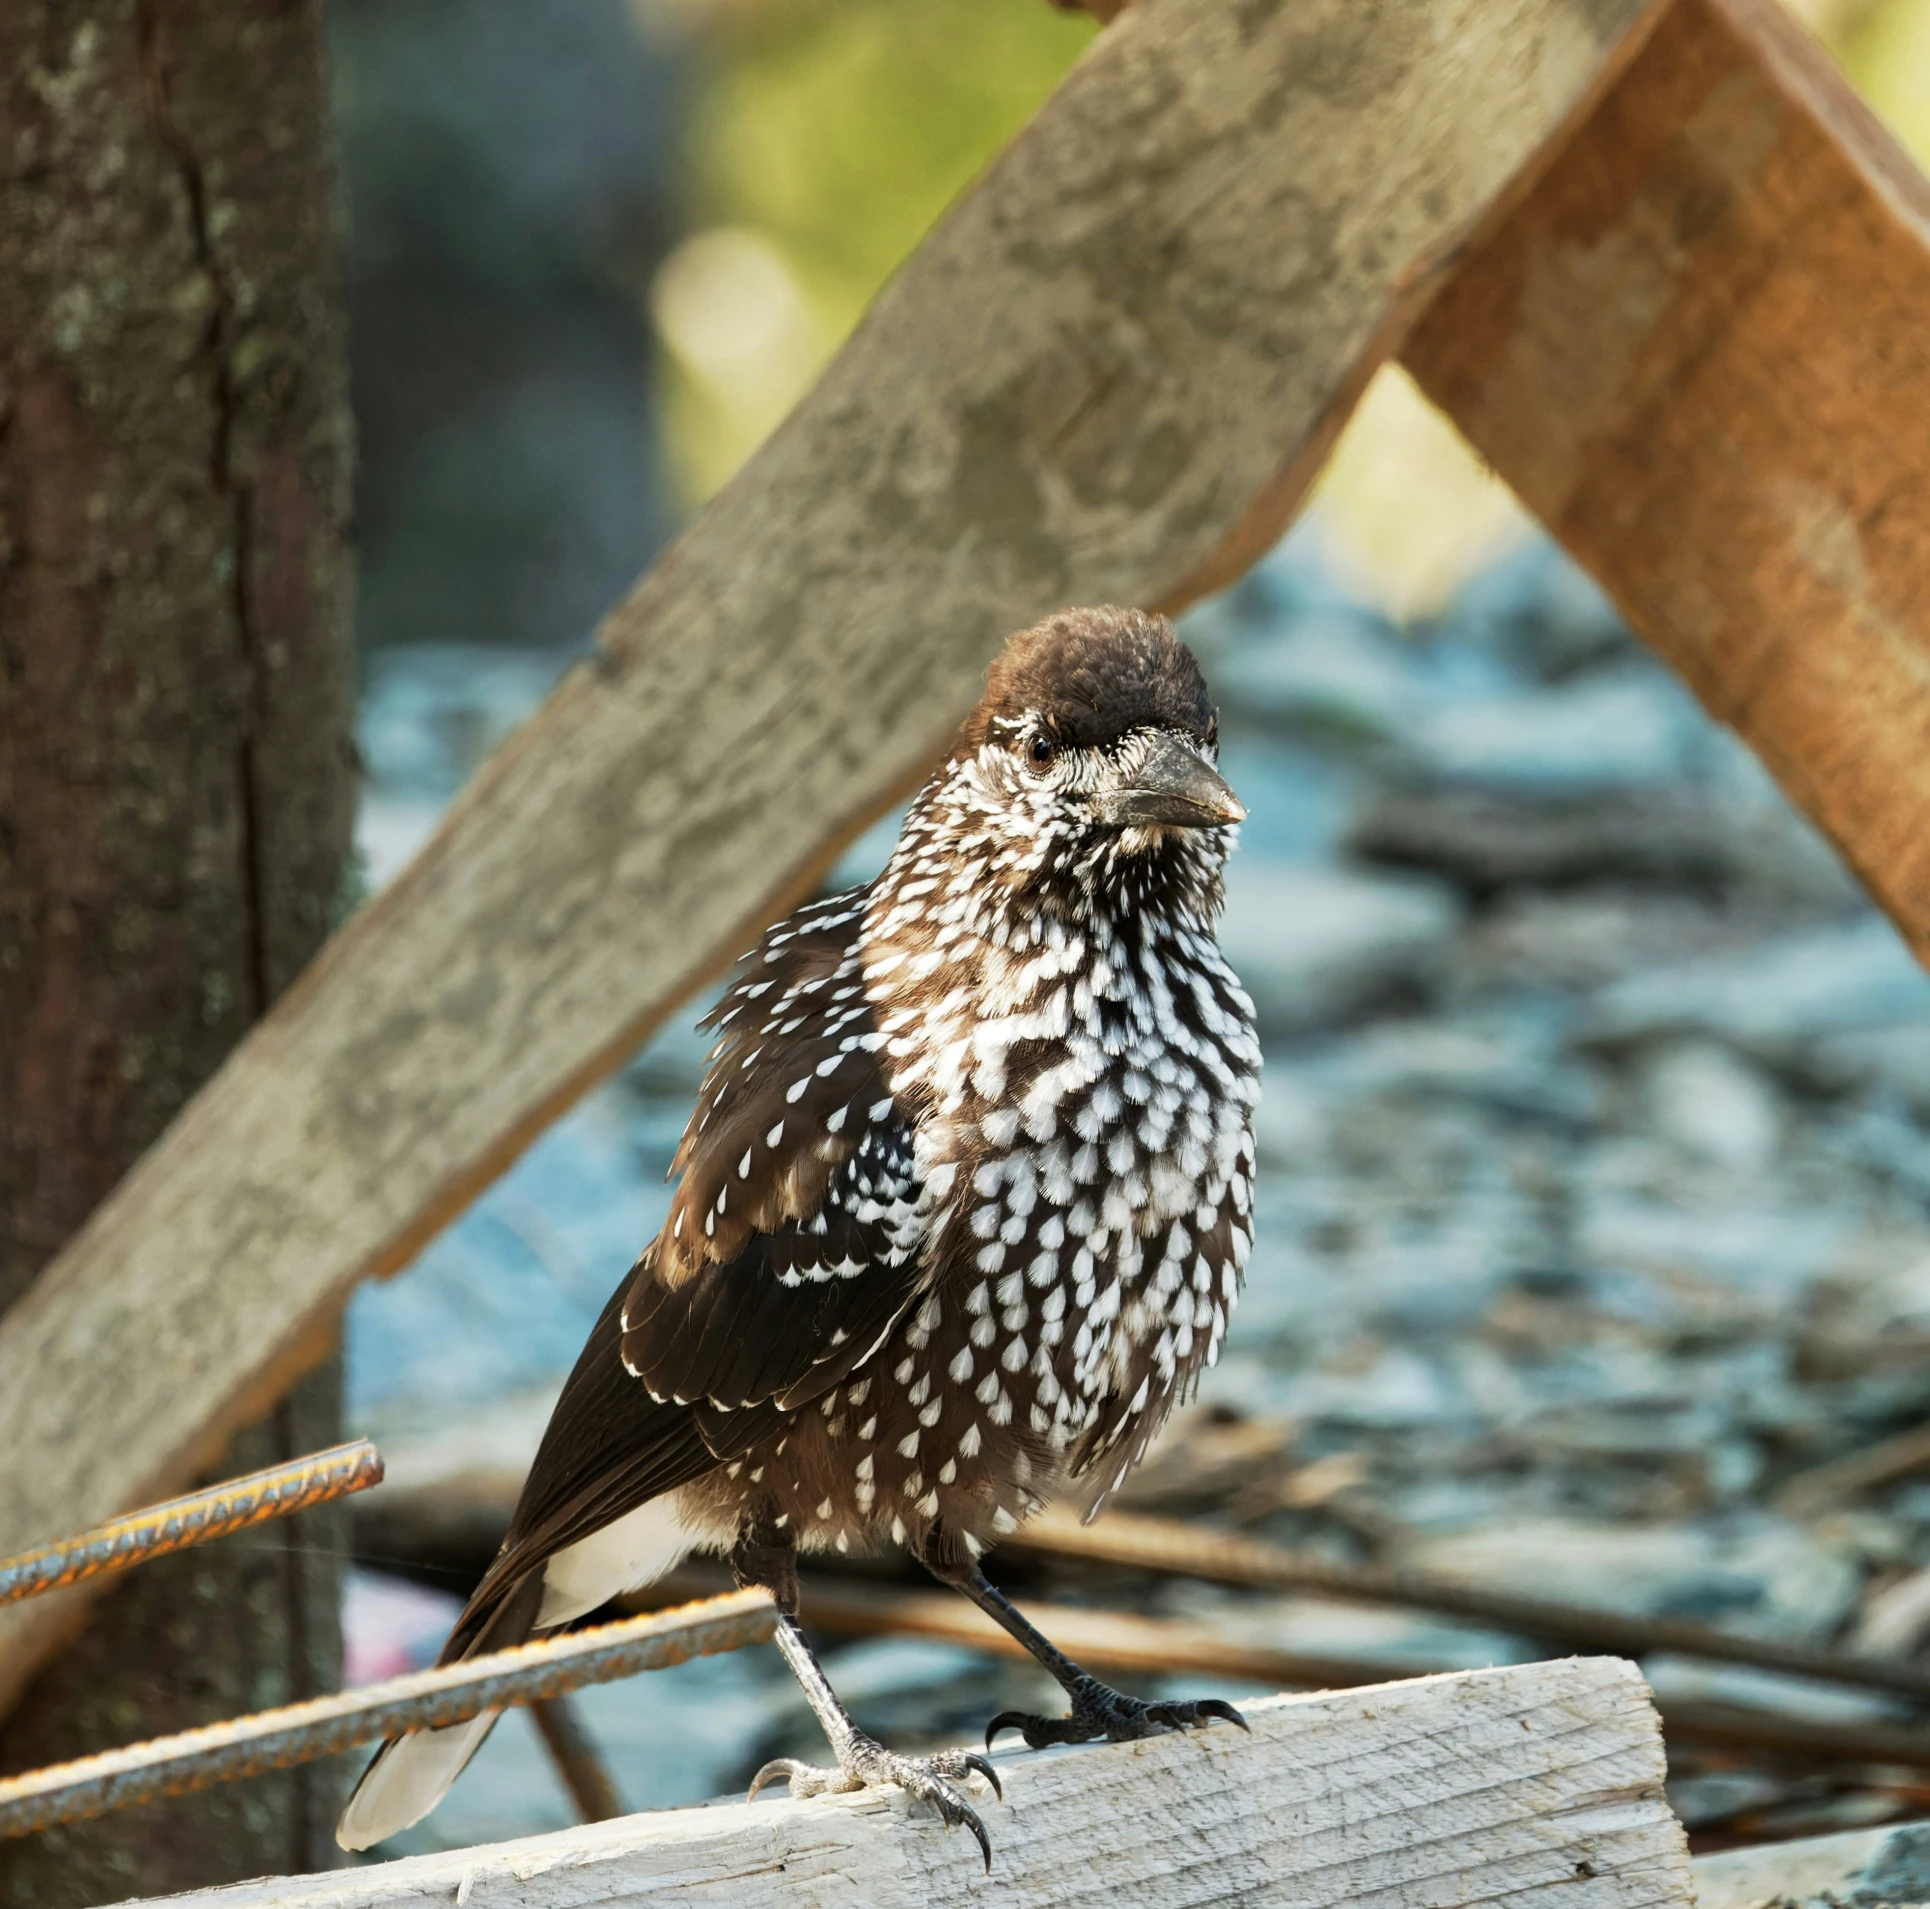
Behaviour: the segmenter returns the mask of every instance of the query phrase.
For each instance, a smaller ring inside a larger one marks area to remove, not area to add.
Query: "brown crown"
[[[1042,716],[1061,740],[1077,747],[1103,746],[1138,728],[1161,727],[1184,731],[1206,741],[1217,738],[1217,716],[1197,661],[1164,617],[1137,610],[1102,606],[1061,612],[1012,637],[989,671],[987,692],[959,734],[958,754],[975,752],[996,721],[1017,721],[1032,712]]]

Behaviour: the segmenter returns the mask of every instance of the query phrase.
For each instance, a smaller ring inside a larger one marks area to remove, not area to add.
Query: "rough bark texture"
[[[897,276],[817,388],[606,625],[602,645],[475,781],[413,867],[355,919],[0,1329],[0,1441],[32,1459],[0,1474],[0,1537],[153,1495],[326,1335],[354,1279],[398,1266],[536,1133],[821,872],[831,854],[934,759],[1006,632],[1067,601],[1170,602],[1208,572],[1260,492],[1281,508],[1321,442],[1436,272],[1612,78],[1652,15],[1652,0],[1145,0],[1104,34],[1031,126]],[[0,1694],[62,1617],[58,1598],[0,1611]],[[143,1355],[129,1384],[103,1383],[101,1356],[123,1342]]]
[[[1930,186],[1776,0],[1679,0],[1595,115],[1506,222],[1472,252],[1405,346],[1404,363],[1495,469],[1614,596],[1637,630],[1762,757],[1792,800],[1826,830],[1920,956],[1930,961],[1930,203]]]
[[[317,9],[309,0],[8,0],[0,9],[0,1270],[0,1312],[11,1306],[321,942],[340,880],[353,803],[345,560],[347,440],[332,258]],[[76,1647],[46,1667],[0,1735],[0,1768],[17,1769],[311,1692],[337,1674],[337,1576],[326,1517],[152,1565],[106,1595]],[[305,1866],[324,1849],[330,1773],[295,1773],[0,1849],[0,1901],[24,1909]],[[329,1440],[340,1388],[326,1373],[233,1443],[214,1471],[242,1470]]]

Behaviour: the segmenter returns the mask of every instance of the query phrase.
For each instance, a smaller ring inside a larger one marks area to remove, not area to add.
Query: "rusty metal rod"
[[[696,1604],[591,1629],[96,1755],[0,1780],[0,1838],[22,1836],[40,1829],[334,1754],[409,1730],[454,1724],[486,1712],[556,1696],[572,1689],[767,1640],[775,1630],[775,1609],[763,1591],[740,1591]]]
[[[1090,1667],[1141,1675],[1193,1672],[1271,1687],[1339,1689],[1394,1682],[1437,1673],[1442,1667],[1310,1655],[1242,1642],[1201,1624],[1078,1607],[1027,1604],[1020,1607],[1068,1655]],[[1702,1700],[1669,1700],[1656,1703],[1667,1740],[1756,1751],[1799,1761],[1893,1766],[1930,1771],[1930,1734],[1877,1723],[1827,1723],[1726,1703]],[[814,1576],[804,1583],[802,1615],[807,1626],[843,1636],[905,1635],[955,1644],[1027,1661],[1025,1648],[965,1600],[947,1594],[904,1591]]]
[[[383,1480],[383,1461],[375,1446],[365,1438],[124,1515],[76,1534],[0,1560],[0,1606],[16,1602],[370,1488]]]
[[[1639,1657],[1665,1651],[1874,1690],[1930,1704],[1930,1667],[1733,1633],[1689,1620],[1635,1615],[1495,1590],[1445,1577],[1379,1566],[1342,1564],[1249,1538],[1164,1519],[1114,1514],[1089,1527],[1064,1514],[1049,1512],[1004,1541],[1007,1548],[1037,1555],[1189,1577],[1243,1588],[1308,1592],[1344,1600],[1432,1611],[1567,1648]]]

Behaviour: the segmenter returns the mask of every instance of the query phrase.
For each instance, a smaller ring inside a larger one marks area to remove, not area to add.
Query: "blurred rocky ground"
[[[1261,1008],[1266,1048],[1258,1240],[1228,1353],[1125,1496],[1130,1507],[1211,1520],[1324,1552],[1785,1637],[1910,1653],[1930,1634],[1930,1448],[1865,1478],[1830,1468],[1930,1417],[1930,980],[1750,758],[1632,641],[1590,585],[1540,540],[1482,573],[1433,621],[1400,627],[1337,580],[1311,529],[1186,625],[1224,705],[1226,772],[1254,813],[1232,867],[1224,941]],[[665,1210],[664,1176],[701,1064],[692,1010],[548,1135],[402,1278],[361,1292],[349,1312],[351,1419],[391,1448],[394,1478],[490,1469],[510,1488],[592,1316]],[[363,721],[365,853],[379,882],[557,667],[553,656],[415,646],[374,658]],[[812,1724],[773,1653],[746,1653],[584,1698],[624,1793],[640,1805],[694,1800],[738,1783],[767,1755],[810,1746]],[[1030,1566],[1034,1591],[1198,1618],[1284,1648],[1433,1667],[1507,1660],[1534,1647],[1418,1614]],[[993,1708],[1041,1697],[1026,1675],[952,1649],[892,1640],[840,1649],[832,1670],[867,1724],[900,1740],[967,1732]],[[1870,1821],[1925,1800],[1900,1773],[1767,1771],[1707,1756],[1679,1761],[1676,1803],[1711,1835],[1784,1833]],[[446,1846],[569,1819],[528,1726],[513,1716],[451,1800],[406,1846]],[[434,1647],[455,1596],[369,1575],[350,1609],[360,1671],[376,1675]],[[1833,1720],[1888,1716],[1881,1697],[1659,1659],[1646,1665],[1660,1692],[1765,1702]],[[838,879],[868,876],[889,848],[891,818],[857,844]]]

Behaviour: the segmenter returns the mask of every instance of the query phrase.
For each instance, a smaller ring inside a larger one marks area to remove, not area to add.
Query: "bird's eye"
[[[1057,758],[1058,748],[1054,738],[1046,730],[1034,731],[1026,744],[1026,758],[1029,765],[1034,771],[1042,772],[1050,768]]]

